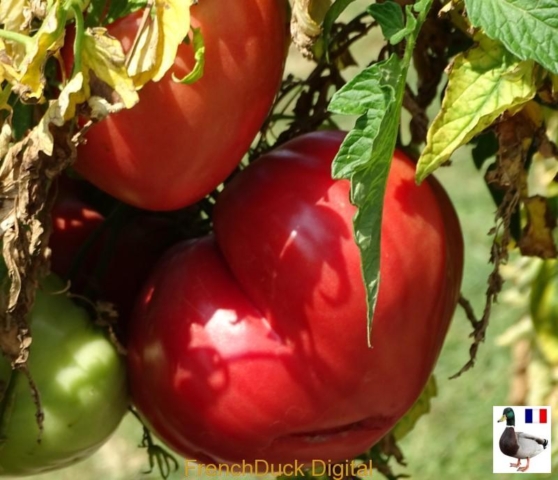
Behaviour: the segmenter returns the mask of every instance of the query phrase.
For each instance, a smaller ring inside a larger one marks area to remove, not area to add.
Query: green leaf
[[[350,178],[361,167],[369,162],[374,143],[381,128],[384,116],[395,97],[393,89],[382,84],[384,68],[389,69],[391,64],[397,62],[397,58],[392,56],[388,61],[376,64],[364,70],[335,94],[329,106],[329,110],[335,113],[347,115],[362,115],[357,121],[355,127],[347,136],[340,149],[332,168],[332,174],[334,178]]]
[[[427,144],[419,160],[417,168],[417,182],[421,181],[447,160],[458,147],[462,146],[493,123],[499,115],[509,110],[513,111],[534,97],[536,90],[536,81],[532,61],[520,61],[506,50],[503,45],[479,33],[476,38],[479,45],[456,57],[450,72],[447,89],[439,112],[429,129],[427,136]]]
[[[108,24],[112,23],[118,19],[126,16],[142,8],[146,7],[147,3],[147,0],[111,0],[109,3],[109,8],[106,16],[104,20],[104,24]],[[92,25],[87,26],[98,26],[98,24]],[[92,2],[93,5],[97,2]]]
[[[192,45],[193,43],[195,64],[191,72],[181,79],[177,79],[173,73],[172,77],[174,81],[185,84],[191,84],[200,79],[203,75],[205,64],[205,45],[200,28],[192,28],[193,36]]]
[[[413,430],[419,419],[424,415],[430,412],[431,408],[431,400],[437,396],[437,385],[434,375],[432,375],[423,390],[420,396],[416,401],[408,412],[398,421],[393,429],[393,433],[396,440],[400,440]]]
[[[335,94],[329,106],[330,111],[340,114],[351,115],[360,115],[354,127],[347,135],[333,163],[332,174],[335,178],[348,178],[351,182],[351,201],[358,209],[354,219],[354,236],[361,253],[362,271],[367,294],[368,314],[368,342],[371,346],[372,321],[380,282],[380,247],[383,204],[387,179],[399,129],[400,115],[408,71],[417,37],[432,1],[427,0],[414,4],[420,6],[418,18],[414,17],[411,8],[407,8],[407,23],[405,27],[409,32],[403,60],[393,54],[388,60],[374,65],[364,70]]]
[[[374,144],[385,121],[385,117],[390,107],[395,101],[395,92],[393,87],[385,83],[386,73],[400,70],[399,59],[392,55],[387,61],[376,64],[364,70],[335,94],[329,106],[329,110],[335,113],[349,115],[362,115],[357,121],[353,130],[349,132],[339,151],[332,168],[332,174],[334,178],[345,178],[349,179],[363,167],[372,162],[371,155],[375,152]]]
[[[399,124],[400,102],[397,101],[395,88],[401,76],[401,63],[398,57],[392,55],[387,61],[371,66],[342,88],[333,98],[329,107],[332,112],[343,114],[361,114],[354,127],[347,135],[337,155],[332,168],[333,178],[347,178],[351,180],[351,202],[358,207],[354,220],[354,230],[355,240],[361,251],[361,259],[368,304],[368,330],[371,331],[373,313],[376,303],[380,279],[380,250],[382,211],[387,178],[395,144]]]
[[[539,0],[535,2],[531,0],[465,0],[468,15],[473,25],[482,28],[489,37],[498,40],[504,44],[508,50],[523,60],[533,59],[552,72],[558,73],[558,2],[554,0]]]
[[[418,13],[426,13],[429,11],[432,1],[433,0],[418,0],[412,7],[413,10]]]
[[[368,11],[380,25],[384,37],[392,44],[396,44],[403,40],[403,38],[413,30],[413,25],[409,24],[406,28],[404,21],[403,12],[400,5],[392,1],[388,1],[380,4],[374,4],[368,7]],[[413,18],[412,16],[408,18]]]

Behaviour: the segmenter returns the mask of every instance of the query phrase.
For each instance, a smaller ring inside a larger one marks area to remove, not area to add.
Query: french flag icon
[[[548,421],[547,408],[525,408],[525,423],[547,423]]]

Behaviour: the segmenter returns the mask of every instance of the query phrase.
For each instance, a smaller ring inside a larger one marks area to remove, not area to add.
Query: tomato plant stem
[[[81,56],[83,40],[85,30],[83,13],[75,4],[71,4],[70,7],[75,16],[75,35],[73,51],[74,51],[74,63],[72,71],[72,77],[81,71],[82,65],[82,54]]]
[[[0,29],[0,38],[18,43],[24,46],[27,53],[32,47],[34,43],[33,39],[26,35],[19,33],[2,29]]]

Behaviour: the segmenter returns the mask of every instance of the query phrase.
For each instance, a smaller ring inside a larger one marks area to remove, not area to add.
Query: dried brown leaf
[[[503,280],[499,271],[500,266],[508,261],[508,248],[512,241],[511,228],[512,217],[519,207],[522,199],[527,198],[527,174],[525,167],[534,139],[539,130],[539,126],[533,116],[531,110],[525,109],[514,115],[505,115],[495,128],[495,132],[499,142],[499,148],[495,168],[489,169],[486,174],[485,179],[492,187],[502,192],[503,196],[496,214],[495,225],[490,232],[494,237],[491,252],[490,261],[494,266],[488,278],[485,304],[481,318],[477,320],[471,308],[466,310],[473,327],[472,337],[473,341],[470,347],[470,358],[464,366],[450,378],[456,378],[474,366],[479,346],[484,341],[489,322],[492,306],[497,299],[503,285]]]
[[[527,223],[524,229],[519,243],[519,247],[522,255],[529,256],[536,256],[544,259],[551,258],[556,258],[558,252],[553,237],[552,232],[556,225],[556,219],[553,213],[550,209],[547,198],[539,195],[523,199],[527,218]]]
[[[44,69],[48,58],[61,48],[64,43],[66,12],[59,7],[59,2],[55,2],[37,32],[32,36],[30,46],[26,47],[25,57],[17,65],[17,69],[19,76],[19,81],[13,85],[13,90],[25,99],[29,99],[40,101],[44,100],[43,94],[46,80],[44,74]]]
[[[6,155],[0,171],[1,222],[4,233],[2,249],[10,283],[9,291],[0,311],[0,335],[3,339],[0,343],[3,352],[10,360],[15,368],[26,363],[30,339],[30,333],[27,321],[27,315],[34,302],[35,294],[39,281],[48,271],[48,239],[50,232],[50,210],[55,194],[50,188],[53,179],[75,159],[75,148],[68,139],[68,133],[64,128],[50,127],[54,138],[53,155],[46,155],[41,149],[40,136],[35,129],[21,141],[13,144]]]

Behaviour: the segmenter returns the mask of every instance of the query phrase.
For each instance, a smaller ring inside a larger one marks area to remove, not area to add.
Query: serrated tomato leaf
[[[474,26],[481,27],[488,36],[503,43],[508,50],[521,59],[525,60],[532,59],[554,73],[558,73],[558,2],[554,0],[539,0],[535,2],[531,0],[465,0],[468,15],[471,22]]]
[[[414,5],[418,18],[413,17],[412,8],[407,9],[407,22],[405,26],[408,30],[406,47],[403,59],[393,55],[386,61],[375,64],[364,70],[335,94],[329,106],[330,111],[340,114],[360,115],[354,127],[347,135],[333,163],[332,174],[335,178],[349,178],[351,183],[351,202],[358,208],[354,220],[354,236],[361,253],[363,279],[367,294],[368,316],[368,343],[372,346],[372,330],[373,318],[380,282],[380,249],[383,202],[387,181],[399,128],[400,115],[408,72],[416,39],[431,4],[431,0],[425,0]]]
[[[394,68],[394,64],[399,60],[393,55],[387,61],[376,64],[364,70],[335,94],[330,103],[329,110],[335,113],[347,115],[361,115],[354,128],[347,136],[333,164],[332,173],[334,178],[350,178],[360,167],[369,163],[372,154],[374,142],[378,135],[389,105],[395,101],[395,90],[388,84],[384,84],[385,72]]]
[[[400,5],[392,1],[387,1],[383,3],[374,4],[368,7],[368,11],[380,25],[384,37],[392,44],[396,44],[403,40],[405,36],[412,32],[414,26],[409,22],[406,27],[404,20],[403,11]],[[414,18],[411,14],[408,19]]]

